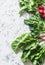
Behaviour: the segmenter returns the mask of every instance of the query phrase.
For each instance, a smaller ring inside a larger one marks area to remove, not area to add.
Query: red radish
[[[40,14],[44,14],[44,10],[41,10],[40,8],[39,12]]]
[[[45,13],[41,16],[44,18],[45,18]]]
[[[40,5],[39,7],[38,5],[38,8],[44,10],[44,7]]]

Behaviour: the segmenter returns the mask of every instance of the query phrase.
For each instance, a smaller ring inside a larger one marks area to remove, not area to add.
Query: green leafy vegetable
[[[42,65],[40,64],[44,61],[42,61],[44,56],[45,56],[45,46],[41,46],[39,45],[41,41],[38,39],[33,38],[30,34],[31,33],[28,33],[24,34],[19,37],[12,43],[12,47],[15,52],[19,51],[19,49],[23,50],[23,54],[22,54],[21,58],[23,62],[27,61],[28,59],[32,61],[30,62],[33,62],[33,64],[38,65]],[[20,43],[20,41],[21,41],[21,42]]]
[[[21,8],[19,13],[22,14],[22,12],[27,11],[28,13],[31,12],[35,13],[38,9],[37,10],[38,5],[40,5],[44,3],[45,1],[45,0],[19,0],[20,8]]]
[[[20,49],[23,50],[23,53],[21,57],[22,61],[24,62],[28,61],[28,59],[35,65],[41,65],[43,61],[45,54],[45,46],[40,46],[41,40],[38,38],[41,33],[45,32],[45,20],[42,19],[38,16],[32,16],[28,19],[25,19],[24,22],[27,26],[28,25],[31,31],[31,32],[23,34],[16,39],[12,44],[12,50],[13,48],[14,52],[18,52]]]
[[[45,20],[42,19],[38,16],[33,16],[28,19],[25,19],[24,22],[27,26],[28,25],[31,31],[32,36],[35,37],[39,37],[40,34],[45,32]]]
[[[21,48],[21,45],[23,45],[23,42],[25,42],[25,40],[29,40],[30,39],[30,33],[27,34],[27,33],[26,33],[17,38],[15,41],[13,41],[13,43],[12,43],[12,47],[15,52],[17,52],[17,50],[19,50]],[[21,43],[22,43],[22,44]],[[20,44],[21,44],[21,45]]]
[[[45,33],[45,20],[40,17],[38,13],[38,15],[36,14],[32,16],[28,19],[26,19],[25,18],[24,23],[29,26],[30,30],[30,32],[28,33],[22,34],[21,36],[17,37],[15,41],[13,41],[11,47],[12,45],[12,50],[13,48],[14,52],[18,52],[20,49],[24,51],[23,52],[21,58],[22,61],[25,62],[29,60],[34,64],[32,65],[41,65],[45,57],[45,45],[40,46],[42,45],[39,44],[43,41],[39,39],[39,37],[41,33]],[[22,14],[22,12],[27,11],[28,13],[32,12],[37,13],[38,9],[37,7],[39,7],[37,6],[45,3],[45,0],[19,0],[20,7],[21,9],[19,13]]]

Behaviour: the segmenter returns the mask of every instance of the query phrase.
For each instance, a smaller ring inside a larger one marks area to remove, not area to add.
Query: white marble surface
[[[19,9],[19,5],[18,0],[0,0],[0,65],[25,65],[21,62],[20,57],[22,53],[15,54],[12,49],[11,46],[12,41],[15,40],[16,37],[24,33],[29,31],[28,27],[25,25],[23,21],[25,17],[28,17],[26,16],[27,14],[22,16],[21,18],[19,14],[18,15]]]

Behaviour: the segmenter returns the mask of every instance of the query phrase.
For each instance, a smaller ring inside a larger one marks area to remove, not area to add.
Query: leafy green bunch
[[[31,35],[36,38],[37,37],[38,38],[40,34],[45,32],[45,20],[44,20],[38,15],[39,16],[34,16],[34,15],[28,19],[25,19],[24,22],[27,26],[28,25],[31,31]]]
[[[11,46],[14,51],[14,52],[18,53],[16,52],[20,51],[20,48],[23,52],[21,58],[23,62],[25,62],[29,60],[34,64],[32,65],[41,65],[42,64],[45,57],[45,45],[41,45],[39,44],[43,41],[40,39],[39,38],[40,34],[45,33],[45,20],[40,17],[40,15],[34,14],[36,15],[31,15],[33,16],[29,17],[29,19],[25,19],[24,22],[24,23],[29,26],[30,32],[28,33],[22,34],[21,36],[17,37],[15,41],[13,41]],[[45,0],[19,0],[19,2],[21,9],[19,13],[22,14],[22,12],[27,11],[28,13],[33,12],[35,12],[36,13],[38,5],[40,5],[44,3],[45,3]]]
[[[14,52],[18,52],[20,49],[23,50],[23,53],[21,57],[22,61],[24,62],[28,60],[29,60],[35,65],[41,65],[42,61],[43,62],[45,54],[45,44],[44,46],[40,46],[40,44],[42,40],[39,39],[40,34],[45,32],[45,20],[42,19],[38,16],[32,16],[28,19],[26,19],[25,18],[24,23],[29,26],[31,32],[27,33],[24,34],[18,37],[12,44],[12,50],[13,48]]]
[[[12,50],[13,48],[14,52],[18,52],[20,49],[24,51],[23,52],[21,58],[23,62],[25,62],[29,60],[35,65],[41,65],[44,59],[45,55],[45,46],[40,46],[40,44],[41,40],[37,39],[32,37],[30,33],[26,33],[22,35],[17,38],[12,44]]]
[[[45,0],[19,0],[20,8],[20,12],[18,13],[22,14],[25,10],[26,11],[29,13],[31,12],[36,13],[36,12],[38,9],[38,5],[40,5],[44,3],[45,1]]]

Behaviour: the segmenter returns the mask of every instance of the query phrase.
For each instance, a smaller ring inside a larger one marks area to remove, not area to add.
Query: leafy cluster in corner
[[[45,45],[40,46],[42,45],[39,44],[43,41],[40,39],[39,38],[40,34],[45,33],[45,19],[41,18],[39,14],[38,15],[36,14],[34,15],[33,13],[33,17],[32,15],[29,19],[25,19],[24,22],[25,24],[29,26],[30,32],[28,33],[22,34],[21,36],[17,37],[15,41],[13,41],[11,47],[12,45],[12,49],[15,50],[13,51],[17,53],[20,49],[23,51],[21,58],[22,61],[25,62],[29,60],[34,64],[32,65],[41,65],[42,64],[45,57]],[[28,13],[32,12],[37,13],[35,12],[39,9],[37,9],[38,5],[42,5],[44,2],[45,4],[45,0],[19,0],[20,7],[21,9],[19,13],[22,14],[22,12],[27,11]],[[43,6],[41,6],[41,7],[42,7]]]
[[[38,5],[40,5],[44,3],[45,1],[45,0],[19,0],[20,8],[20,12],[18,13],[22,14],[22,12],[27,11],[29,14],[31,12],[36,13],[37,9],[38,10],[37,6],[38,8]]]
[[[45,20],[44,20],[38,15],[39,16],[34,16],[34,15],[28,19],[25,19],[24,22],[27,26],[28,25],[31,31],[31,35],[36,38],[38,38],[40,34],[45,32]]]
[[[35,65],[41,65],[44,59],[45,53],[45,46],[40,46],[40,44],[41,40],[33,38],[30,33],[26,33],[22,35],[17,38],[12,44],[12,50],[13,48],[14,52],[18,52],[20,49],[23,50],[23,53],[21,57],[22,61],[24,62],[28,61],[28,59]]]

